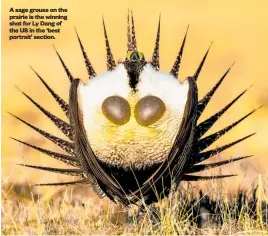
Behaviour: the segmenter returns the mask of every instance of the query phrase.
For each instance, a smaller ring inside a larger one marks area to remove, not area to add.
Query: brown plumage
[[[52,95],[69,119],[69,124],[52,114],[23,92],[22,93],[58,127],[67,137],[70,141],[60,139],[28,123],[17,116],[13,116],[62,148],[68,155],[54,152],[44,149],[14,138],[13,139],[18,142],[76,168],[74,169],[61,169],[57,168],[23,165],[27,167],[79,177],[77,181],[70,182],[38,184],[43,185],[57,186],[76,184],[91,185],[95,191],[100,197],[107,196],[112,200],[121,202],[126,206],[130,204],[136,204],[142,199],[147,205],[168,195],[173,187],[178,187],[181,181],[193,181],[229,177],[234,175],[212,176],[202,176],[190,175],[209,168],[213,168],[246,158],[251,156],[243,156],[215,163],[205,164],[199,163],[251,137],[254,133],[225,145],[208,151],[203,151],[218,139],[257,110],[253,110],[235,122],[221,130],[204,138],[202,137],[217,121],[247,90],[246,89],[223,108],[204,121],[197,125],[197,121],[203,112],[212,97],[231,69],[230,67],[217,83],[202,99],[198,102],[198,90],[196,82],[203,67],[209,52],[208,48],[194,75],[187,78],[189,88],[187,94],[187,100],[184,108],[182,121],[167,158],[160,163],[153,163],[148,167],[137,169],[131,167],[127,168],[108,164],[99,160],[88,141],[83,121],[82,108],[79,104],[78,91],[80,80],[74,78],[58,53],[59,58],[71,83],[68,104],[48,86],[41,76],[34,71],[41,81]],[[160,30],[160,17],[159,21],[155,46],[151,62],[146,62],[142,54],[137,51],[137,46],[133,14],[131,14],[131,26],[128,18],[127,46],[129,55],[123,65],[129,77],[135,77],[135,89],[138,89],[140,74],[144,67],[151,63],[156,72],[160,66],[159,52]],[[175,62],[170,72],[171,77],[176,80],[179,72],[188,30],[187,28],[182,44]],[[103,22],[104,32],[107,54],[107,64],[108,70],[113,70],[116,66],[110,47],[104,21]],[[77,33],[79,43],[90,79],[97,75],[86,54],[80,39]]]

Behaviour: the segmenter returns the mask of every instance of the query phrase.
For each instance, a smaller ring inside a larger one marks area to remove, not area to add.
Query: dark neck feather
[[[136,88],[139,81],[139,77],[141,72],[146,64],[146,62],[144,61],[126,61],[125,60],[124,65],[127,71],[129,79],[129,84],[131,88],[135,91],[136,91]]]

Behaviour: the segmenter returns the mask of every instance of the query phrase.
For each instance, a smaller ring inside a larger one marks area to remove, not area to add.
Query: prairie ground
[[[267,196],[268,184],[267,179],[259,177],[258,184],[258,188],[254,187],[249,188],[248,191],[239,191],[235,194],[226,194],[222,191],[222,187],[219,183],[215,182],[200,195],[197,191],[196,187],[190,184],[182,184],[178,192],[174,193],[169,197],[161,201],[152,207],[146,209],[144,213],[139,212],[136,206],[126,209],[118,204],[113,203],[106,199],[98,199],[92,192],[89,187],[56,188],[52,189],[45,194],[40,194],[37,189],[30,186],[29,183],[19,184],[4,183],[2,187],[2,235],[27,235],[31,234],[46,235],[86,235],[93,234],[97,235],[101,234],[118,235],[125,234],[182,235],[208,235],[215,234],[220,235],[224,234],[231,235],[268,235],[268,205]],[[159,217],[157,220],[151,216],[152,209],[156,210]]]

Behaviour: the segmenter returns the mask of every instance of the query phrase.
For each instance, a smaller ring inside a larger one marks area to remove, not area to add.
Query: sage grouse
[[[241,93],[223,108],[201,123],[197,124],[199,118],[216,91],[230,70],[231,66],[215,85],[202,99],[198,101],[198,90],[196,82],[208,55],[209,48],[206,52],[194,75],[187,78],[183,83],[177,80],[186,39],[188,27],[174,64],[169,73],[160,72],[159,53],[160,29],[160,18],[158,25],[155,45],[151,61],[146,61],[143,53],[139,51],[137,47],[133,15],[127,16],[127,55],[124,61],[116,63],[111,50],[104,22],[103,23],[105,41],[107,53],[107,72],[97,75],[76,32],[89,77],[87,85],[73,76],[56,49],[57,55],[70,81],[69,103],[65,102],[45,81],[38,73],[34,71],[45,87],[49,91],[65,114],[69,121],[68,123],[52,114],[23,91],[22,93],[65,134],[69,141],[57,137],[41,129],[14,115],[13,116],[63,149],[67,154],[56,153],[13,138],[15,140],[65,163],[72,167],[68,169],[63,169],[31,165],[22,165],[31,168],[79,177],[75,182],[49,183],[37,184],[41,186],[57,186],[66,185],[89,184],[100,197],[106,196],[113,201],[122,203],[126,206],[142,202],[149,204],[156,202],[169,194],[172,189],[176,189],[182,181],[193,181],[229,177],[234,175],[208,176],[198,176],[193,173],[220,166],[249,157],[243,156],[220,162],[205,164],[200,163],[254,135],[254,133],[212,150],[205,150],[218,139],[257,110],[255,109],[233,123],[213,134],[203,137],[206,133],[217,121],[247,90]]]

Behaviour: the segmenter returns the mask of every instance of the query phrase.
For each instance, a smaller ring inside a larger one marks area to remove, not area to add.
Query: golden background
[[[220,154],[215,160],[254,154],[251,158],[221,168],[224,174],[235,173],[240,175],[226,181],[229,186],[236,187],[243,184],[250,185],[259,173],[267,175],[268,156],[267,152],[268,136],[268,97],[267,93],[268,89],[268,32],[267,1],[217,1],[213,0],[201,1],[192,0],[184,1],[175,0],[157,1],[132,1],[118,0],[112,1],[104,0],[96,1],[84,0],[79,1],[53,0],[39,1],[3,0],[2,5],[2,183],[13,182],[28,182],[32,183],[51,182],[58,180],[68,180],[68,177],[29,169],[14,165],[20,163],[58,167],[65,166],[51,158],[14,141],[8,138],[11,136],[44,148],[50,148],[54,151],[61,150],[30,128],[10,116],[7,111],[15,114],[29,122],[58,136],[64,138],[57,128],[30,102],[15,88],[15,84],[47,109],[63,119],[64,115],[48,92],[30,68],[30,64],[60,96],[68,102],[68,94],[69,82],[52,46],[54,44],[67,64],[73,75],[86,81],[87,75],[84,63],[74,29],[76,27],[95,70],[99,73],[106,71],[106,53],[101,18],[104,16],[113,54],[116,59],[124,59],[126,54],[126,19],[128,8],[132,9],[134,13],[138,47],[145,55],[146,59],[150,60],[154,46],[159,15],[161,12],[161,19],[160,62],[162,71],[169,71],[173,64],[185,33],[188,23],[190,26],[179,77],[183,79],[194,73],[200,61],[212,40],[214,41],[209,55],[198,81],[200,98],[212,87],[231,64],[236,61],[235,65],[215,95],[201,119],[203,120],[224,106],[242,91],[254,84],[250,89],[212,128],[211,133],[224,127],[260,105],[265,105],[256,114],[252,115],[215,143],[215,146],[227,143],[254,132],[258,134]],[[20,8],[57,8],[62,7],[68,9],[68,21],[64,21],[60,34],[56,35],[56,40],[9,40],[9,7]]]

